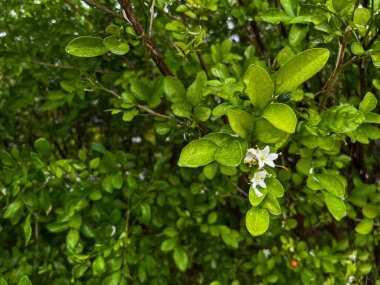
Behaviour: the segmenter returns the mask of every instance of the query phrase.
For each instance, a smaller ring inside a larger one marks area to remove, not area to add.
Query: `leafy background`
[[[165,1],[134,1],[128,10],[128,1],[13,1],[2,1],[0,36],[1,45],[0,54],[0,190],[0,284],[263,284],[380,284],[379,209],[379,119],[377,101],[380,85],[379,1],[229,1],[223,0]],[[262,220],[252,227],[246,224],[246,212],[273,209],[254,199],[248,185],[252,169],[242,163],[246,148],[271,145],[272,151],[281,153],[274,176],[284,190],[284,195],[276,198],[281,215],[271,215],[262,235],[252,237],[251,232],[264,224]],[[240,145],[241,152],[230,156],[229,149],[215,161],[214,154],[205,159],[216,139],[216,132]],[[207,145],[190,151],[201,157],[191,156],[185,161],[185,150],[200,141]],[[281,122],[276,115],[275,106],[280,106]],[[290,60],[297,63],[289,68]],[[122,9],[130,20],[125,20]]]

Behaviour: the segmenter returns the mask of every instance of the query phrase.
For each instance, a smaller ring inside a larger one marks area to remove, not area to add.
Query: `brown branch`
[[[157,66],[161,72],[165,76],[174,76],[174,74],[170,71],[159,52],[156,48],[150,36],[145,34],[144,29],[140,22],[138,20],[136,16],[132,6],[130,2],[126,0],[117,0],[123,9],[128,20],[137,34],[137,35],[142,37],[143,42],[150,55]]]
[[[120,14],[99,3],[95,2],[97,1],[89,0],[81,0],[90,6],[92,6],[101,10],[106,13],[118,18],[125,20],[125,18]]]

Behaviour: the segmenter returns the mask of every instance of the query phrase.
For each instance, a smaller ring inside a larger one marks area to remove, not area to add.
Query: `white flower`
[[[266,188],[266,185],[264,181],[268,174],[264,169],[263,171],[259,171],[255,172],[250,184],[251,184],[253,189],[255,193],[259,198],[263,196],[263,192],[262,194],[257,188],[257,186],[261,186],[262,188]]]
[[[259,168],[265,167],[264,166],[265,164],[271,167],[275,167],[275,165],[273,161],[277,159],[278,158],[278,154],[274,153],[269,153],[270,150],[268,145],[262,150],[258,150],[258,152],[256,155],[256,157],[258,161]]]
[[[246,155],[244,159],[244,163],[254,163],[252,162],[256,161],[256,156],[258,152],[257,150],[253,148],[249,148],[247,151]]]

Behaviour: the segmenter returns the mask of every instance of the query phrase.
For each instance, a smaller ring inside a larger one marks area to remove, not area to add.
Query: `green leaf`
[[[262,117],[269,121],[272,125],[278,129],[288,133],[294,133],[296,128],[297,122],[297,118],[292,108],[285,104],[281,103],[273,103],[265,108]]]
[[[123,55],[127,53],[130,49],[130,48],[127,42],[121,39],[114,35],[108,37],[103,40],[104,46],[108,48],[111,52],[117,55]]]
[[[164,78],[164,90],[167,100],[174,103],[183,101],[186,97],[186,92],[185,88],[183,84],[179,79],[175,77],[170,77],[168,76]]]
[[[192,106],[196,106],[200,103],[203,96],[203,94],[205,90],[207,82],[207,77],[206,72],[202,71],[197,74],[196,80],[189,86],[187,90],[186,95],[187,100],[191,103]]]
[[[151,208],[149,204],[145,202],[144,202],[140,204],[141,214],[140,219],[143,224],[149,224],[151,219]]]
[[[275,178],[269,178],[265,180],[265,182],[267,187],[267,191],[274,195],[274,197],[278,198],[283,196],[284,194],[284,189],[282,184]]]
[[[303,41],[307,34],[309,30],[309,29],[308,25],[297,24],[293,24],[291,27],[289,34],[289,42],[291,46],[295,46],[299,45]]]
[[[121,271],[119,270],[109,275],[103,280],[103,284],[112,285],[119,285],[119,284],[121,277]]]
[[[363,122],[367,123],[371,123],[380,124],[380,114],[375,114],[377,113],[369,112],[371,113],[366,113],[365,116],[365,121]]]
[[[229,122],[230,126],[234,132],[240,136],[242,138],[246,138],[252,134],[254,130],[255,120],[253,116],[246,112],[242,110],[238,109],[233,109],[235,110],[231,110],[227,111],[227,115]]]
[[[265,198],[268,192],[267,188],[260,188],[259,190],[263,195],[260,197],[257,196],[252,186],[251,188],[250,186],[249,191],[249,200],[252,206],[255,206],[253,207],[260,205]]]
[[[343,184],[335,175],[327,174],[315,174],[314,176],[314,180],[319,183],[322,189],[324,189],[333,195],[342,199],[345,193],[345,189]]]
[[[293,18],[291,17],[283,11],[278,9],[267,9],[269,10],[265,10],[261,15],[257,16],[256,15],[254,20],[267,22],[273,24],[278,24],[278,22],[285,22],[285,23],[291,20]]]
[[[371,204],[365,204],[362,209],[363,215],[367,218],[372,219],[379,215],[380,211],[379,207],[375,205]]]
[[[66,47],[66,52],[72,55],[79,57],[93,57],[98,56],[104,54],[108,52],[108,48],[105,47],[103,43],[103,39],[98,37],[83,36],[72,40]]]
[[[206,165],[203,170],[203,173],[207,179],[211,179],[210,180],[214,178],[217,172],[218,166],[218,164],[216,163],[213,163]]]
[[[363,46],[358,42],[354,42],[352,43],[350,48],[352,53],[356,55],[361,55],[365,52]]]
[[[4,218],[6,219],[15,217],[22,209],[23,204],[22,201],[18,200],[19,201],[15,201],[8,205],[8,206],[4,214]]]
[[[25,245],[28,245],[29,242],[32,234],[32,229],[30,224],[31,222],[31,214],[29,214],[26,219],[23,226],[23,230],[25,239]]]
[[[0,280],[0,285],[8,285],[8,283],[5,279],[1,277]]]
[[[365,115],[354,107],[350,105],[344,105],[342,106],[336,106],[329,109],[323,113],[321,117],[321,121],[319,124],[319,128],[322,130],[331,131],[337,133],[344,133],[351,132],[357,129],[357,127],[365,121]]]
[[[363,8],[357,8],[354,13],[353,21],[355,24],[356,25],[362,26],[366,26],[371,17],[371,13],[369,9]]]
[[[223,147],[227,142],[229,140],[233,137],[232,136],[228,134],[224,133],[210,133],[208,134],[202,138],[207,139],[213,142],[219,147]]]
[[[278,72],[276,79],[276,94],[280,94],[285,93],[291,91],[304,82],[309,79],[319,71],[321,70],[326,63],[329,57],[329,51],[326,49],[318,48],[303,51],[292,58],[281,67]]]
[[[34,142],[34,146],[39,153],[45,156],[48,156],[50,154],[51,150],[51,146],[49,142],[44,138],[39,138]]]
[[[25,275],[21,277],[18,282],[17,285],[32,285],[31,281],[30,280],[27,275]]]
[[[95,275],[100,275],[106,271],[106,264],[104,259],[102,255],[99,255],[94,261],[92,265],[93,273]]]
[[[367,92],[362,100],[359,105],[359,111],[363,112],[365,114],[370,112],[376,108],[377,104],[377,100],[376,96],[372,93],[371,92]]]
[[[339,198],[327,192],[323,192],[325,197],[325,201],[327,205],[327,207],[329,211],[337,221],[341,220],[346,214],[346,208],[344,202]]]
[[[175,263],[180,270],[184,272],[186,269],[188,265],[188,257],[186,252],[182,248],[178,247],[174,249],[173,256]]]
[[[285,132],[276,128],[270,123],[265,119],[262,118],[257,120],[255,124],[255,128],[256,132],[255,133],[258,140],[263,143],[276,143],[281,141],[286,138],[288,134]]]
[[[200,104],[194,108],[194,119],[196,119],[198,121],[204,122],[208,120],[211,114],[211,109],[208,107],[201,104]]]
[[[274,85],[269,75],[266,70],[256,65],[252,64],[248,68],[244,75],[243,80],[246,86],[246,92],[253,106],[262,109],[268,105],[272,99],[274,90]]]
[[[191,116],[192,107],[190,103],[189,102],[185,100],[186,101],[178,101],[171,106],[173,107],[171,107],[174,114],[175,115],[179,117],[181,117],[190,118]]]
[[[275,196],[271,193],[267,193],[267,194],[264,200],[261,205],[262,207],[267,209],[270,212],[275,215],[279,215],[281,212],[281,208],[279,203]]]
[[[243,158],[243,154],[241,145],[239,141],[235,139],[230,139],[224,146],[218,149],[215,153],[215,159],[219,164],[227,166],[238,166],[241,162]]]
[[[246,224],[247,228],[251,235],[256,236],[264,234],[267,230],[269,226],[269,215],[266,209],[262,209],[257,207],[253,207],[247,212],[246,217]]]
[[[214,161],[214,153],[218,150],[218,146],[210,140],[206,139],[199,139],[191,142],[182,149],[178,163],[179,167],[189,167],[193,168],[206,165]]]
[[[296,16],[294,11],[295,11],[296,8],[298,3],[297,0],[280,0],[281,5],[286,12],[290,17],[292,17]]]
[[[177,239],[175,238],[169,238],[167,239],[162,242],[160,247],[161,251],[165,251],[164,252],[173,250],[175,247],[177,243]]]
[[[69,249],[74,249],[79,241],[80,237],[79,231],[76,229],[71,229],[68,233],[66,237],[66,242]]]
[[[333,7],[336,12],[340,12],[350,5],[355,1],[351,0],[332,0],[332,3]]]
[[[359,233],[360,234],[365,235],[369,234],[372,230],[373,228],[374,220],[373,219],[365,218],[355,227],[355,231]]]

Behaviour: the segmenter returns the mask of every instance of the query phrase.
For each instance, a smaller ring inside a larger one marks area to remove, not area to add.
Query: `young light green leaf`
[[[355,231],[359,233],[360,234],[365,235],[369,234],[372,230],[373,228],[374,220],[373,219],[365,218],[355,227]]]
[[[173,107],[171,107],[174,114],[175,115],[179,117],[191,118],[191,113],[192,107],[189,101],[184,100],[182,101],[178,101],[171,106]]]
[[[92,265],[93,273],[96,277],[96,275],[100,275],[105,272],[106,268],[106,264],[104,259],[102,255],[99,255],[94,261]]]
[[[117,55],[123,55],[127,53],[130,49],[130,48],[127,42],[121,39],[114,35],[108,37],[103,40],[104,46],[108,48],[111,52]]]
[[[328,209],[329,211],[337,221],[341,220],[346,214],[346,208],[344,202],[339,198],[327,192],[323,192],[325,197],[325,201]]]
[[[363,215],[367,218],[373,219],[374,218],[378,215],[380,214],[380,208],[377,206],[373,204],[365,204],[362,209]]]
[[[183,248],[178,247],[174,249],[173,256],[173,257],[176,264],[179,269],[184,272],[186,269],[188,265],[188,258],[187,254]]]
[[[98,56],[104,54],[108,52],[108,48],[104,46],[102,38],[96,37],[85,36],[74,39],[66,46],[66,52],[72,55],[79,57],[93,57]]]
[[[269,10],[265,10],[261,15],[255,16],[255,20],[260,21],[267,22],[273,24],[278,24],[279,22],[283,22],[285,23],[291,20],[293,18],[291,17],[283,11],[278,9],[267,9]]]
[[[352,53],[356,55],[361,55],[365,52],[363,46],[358,42],[354,42],[352,43],[350,48]]]
[[[344,105],[342,106],[335,106],[330,108],[322,114],[321,118],[321,122],[319,124],[319,128],[322,130],[331,131],[337,133],[344,133],[351,132],[357,129],[359,125],[365,121],[365,115],[360,111],[351,105]]]
[[[257,207],[253,207],[247,212],[246,217],[246,224],[247,228],[251,235],[256,236],[264,234],[267,230],[269,226],[269,215],[266,209],[264,209]]]
[[[207,165],[203,168],[203,173],[207,179],[211,179],[210,180],[214,178],[217,172],[218,166],[218,164],[216,163],[212,163]]]
[[[218,150],[218,146],[210,140],[206,139],[199,139],[191,142],[182,149],[178,163],[179,167],[189,167],[193,168],[206,165],[213,161],[214,161],[214,153]]]
[[[228,134],[224,133],[210,133],[205,136],[202,138],[207,139],[215,143],[217,146],[222,147],[226,144],[228,140],[232,138],[232,136]]]
[[[0,285],[8,285],[8,283],[2,276],[0,279]]]
[[[160,247],[161,251],[170,251],[174,249],[176,245],[177,241],[177,239],[175,238],[169,238],[167,239],[162,242]]]
[[[264,200],[261,205],[262,207],[267,209],[270,212],[275,215],[279,215],[281,212],[281,208],[279,203],[275,196],[271,193],[267,193],[267,194]]]
[[[250,187],[249,192],[249,200],[252,206],[257,206],[261,204],[261,203],[265,198],[268,192],[267,188],[259,188],[259,192],[263,193],[261,197],[258,197],[253,188],[254,187]]]
[[[233,109],[235,110],[231,110],[227,111],[227,116],[232,130],[242,138],[246,138],[253,133],[255,120],[253,116],[246,112],[242,110],[238,109]]]
[[[285,104],[281,103],[273,103],[265,108],[262,117],[269,121],[272,125],[278,129],[288,133],[294,133],[296,128],[297,120],[296,116],[292,108]]]
[[[265,180],[265,182],[267,187],[267,191],[274,195],[274,197],[278,198],[283,196],[284,194],[284,189],[282,184],[275,178],[269,178]]]
[[[237,166],[242,162],[243,156],[242,148],[240,142],[236,139],[230,139],[224,146],[218,149],[215,153],[215,159],[219,164],[227,166]]]
[[[298,2],[297,0],[280,0],[281,5],[286,12],[290,17],[295,17],[295,10],[297,6]]]
[[[202,71],[197,74],[195,81],[189,86],[187,90],[186,95],[187,100],[191,103],[192,106],[196,106],[200,103],[206,88],[207,81],[207,77],[206,72]]]
[[[243,80],[246,86],[246,92],[252,104],[256,107],[260,109],[264,108],[269,104],[272,99],[274,90],[274,85],[269,75],[266,70],[259,66],[252,64],[248,68],[244,75]]]
[[[362,100],[359,105],[359,111],[364,112],[362,113],[366,114],[370,112],[376,108],[377,104],[377,100],[376,96],[372,93],[371,92],[367,92]]]
[[[276,94],[280,94],[288,92],[294,89],[301,84],[312,77],[316,73],[321,70],[326,63],[329,57],[329,52],[327,49],[319,48],[314,48],[302,52],[298,54],[291,59],[280,68],[277,75],[276,80]]]
[[[355,24],[356,25],[362,26],[366,26],[371,17],[371,13],[369,9],[363,8],[359,8],[355,10],[354,14],[353,21]]]
[[[17,285],[32,285],[31,281],[30,280],[27,275],[25,275],[21,277],[18,282]]]

